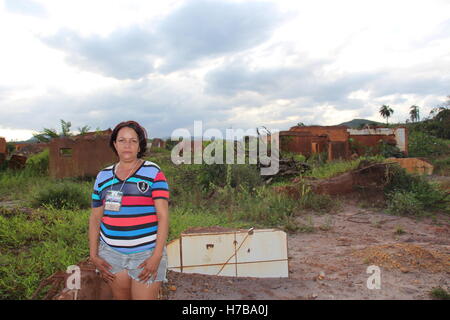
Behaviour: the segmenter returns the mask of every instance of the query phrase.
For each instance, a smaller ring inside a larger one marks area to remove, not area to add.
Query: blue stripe
[[[111,185],[119,182],[120,181],[116,178],[114,178],[114,179],[108,182],[103,185],[102,186],[98,191],[100,192],[107,187]]]
[[[131,182],[138,182],[142,181],[147,182],[150,186],[154,183],[152,182],[151,181],[140,178],[130,177],[132,178],[130,178],[126,181]]]
[[[101,226],[103,233],[107,236],[136,236],[153,232],[157,231],[157,226],[146,228],[139,230],[126,231],[122,231],[112,230],[106,229],[102,222]]]
[[[160,182],[155,182],[152,186],[153,189],[168,189],[168,185],[167,182],[163,181],[158,181]]]
[[[161,170],[155,167],[141,167],[136,174],[143,176],[146,176],[151,178],[154,179],[159,171]]]
[[[120,210],[121,211],[114,211],[104,210],[105,214],[112,215],[118,215],[135,214],[154,213],[156,213],[156,210],[154,206],[150,206],[149,205],[145,206],[127,207],[122,206]]]
[[[99,196],[95,194],[92,194],[92,199],[95,200],[101,200]]]

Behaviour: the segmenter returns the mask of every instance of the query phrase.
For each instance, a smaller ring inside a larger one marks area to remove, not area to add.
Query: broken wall
[[[117,161],[117,157],[109,146],[110,135],[106,134],[98,134],[94,135],[84,135],[73,137],[56,138],[51,140],[49,151],[49,167],[50,175],[54,178],[96,176],[101,169]]]
[[[300,153],[306,156],[309,156],[315,153],[328,152],[328,160],[344,159],[348,159],[350,155],[350,149],[348,140],[349,134],[347,131],[347,127],[341,126],[296,126],[287,131],[280,131],[280,140],[281,150],[284,151],[296,153]]]
[[[6,154],[7,152],[7,146],[6,139],[4,137],[0,137],[0,153],[2,153]]]
[[[354,129],[348,129],[349,137],[358,142],[358,144],[370,147],[376,147],[380,140],[386,141],[396,145],[405,155],[408,155],[408,133],[406,127],[399,127],[395,128],[376,128]]]
[[[294,126],[289,129],[289,131],[300,132],[307,132],[312,135],[315,136],[327,135],[330,141],[339,141],[344,142],[348,141],[349,135],[348,130],[347,132],[347,127],[343,126]]]

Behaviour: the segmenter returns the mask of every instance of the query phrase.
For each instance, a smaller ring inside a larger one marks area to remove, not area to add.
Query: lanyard
[[[137,160],[136,164],[134,166],[130,171],[128,175],[124,180],[120,189],[119,192],[121,191],[126,181],[130,176],[133,171],[139,162],[139,160]],[[115,178],[115,169],[114,172],[113,181]],[[113,185],[111,185],[110,190],[114,190],[112,189]],[[114,168],[117,169],[117,168],[118,167]]]

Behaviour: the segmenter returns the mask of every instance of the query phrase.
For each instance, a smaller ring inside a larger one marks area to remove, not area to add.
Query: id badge
[[[110,190],[106,192],[105,201],[105,208],[103,209],[110,211],[120,211],[123,192],[119,191],[116,191]]]

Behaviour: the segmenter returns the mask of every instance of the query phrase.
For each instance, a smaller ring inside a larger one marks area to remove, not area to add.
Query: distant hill
[[[352,128],[359,128],[363,125],[369,124],[370,125],[384,125],[384,123],[382,123],[370,120],[364,119],[353,119],[353,120],[339,124],[339,126],[346,126]]]

